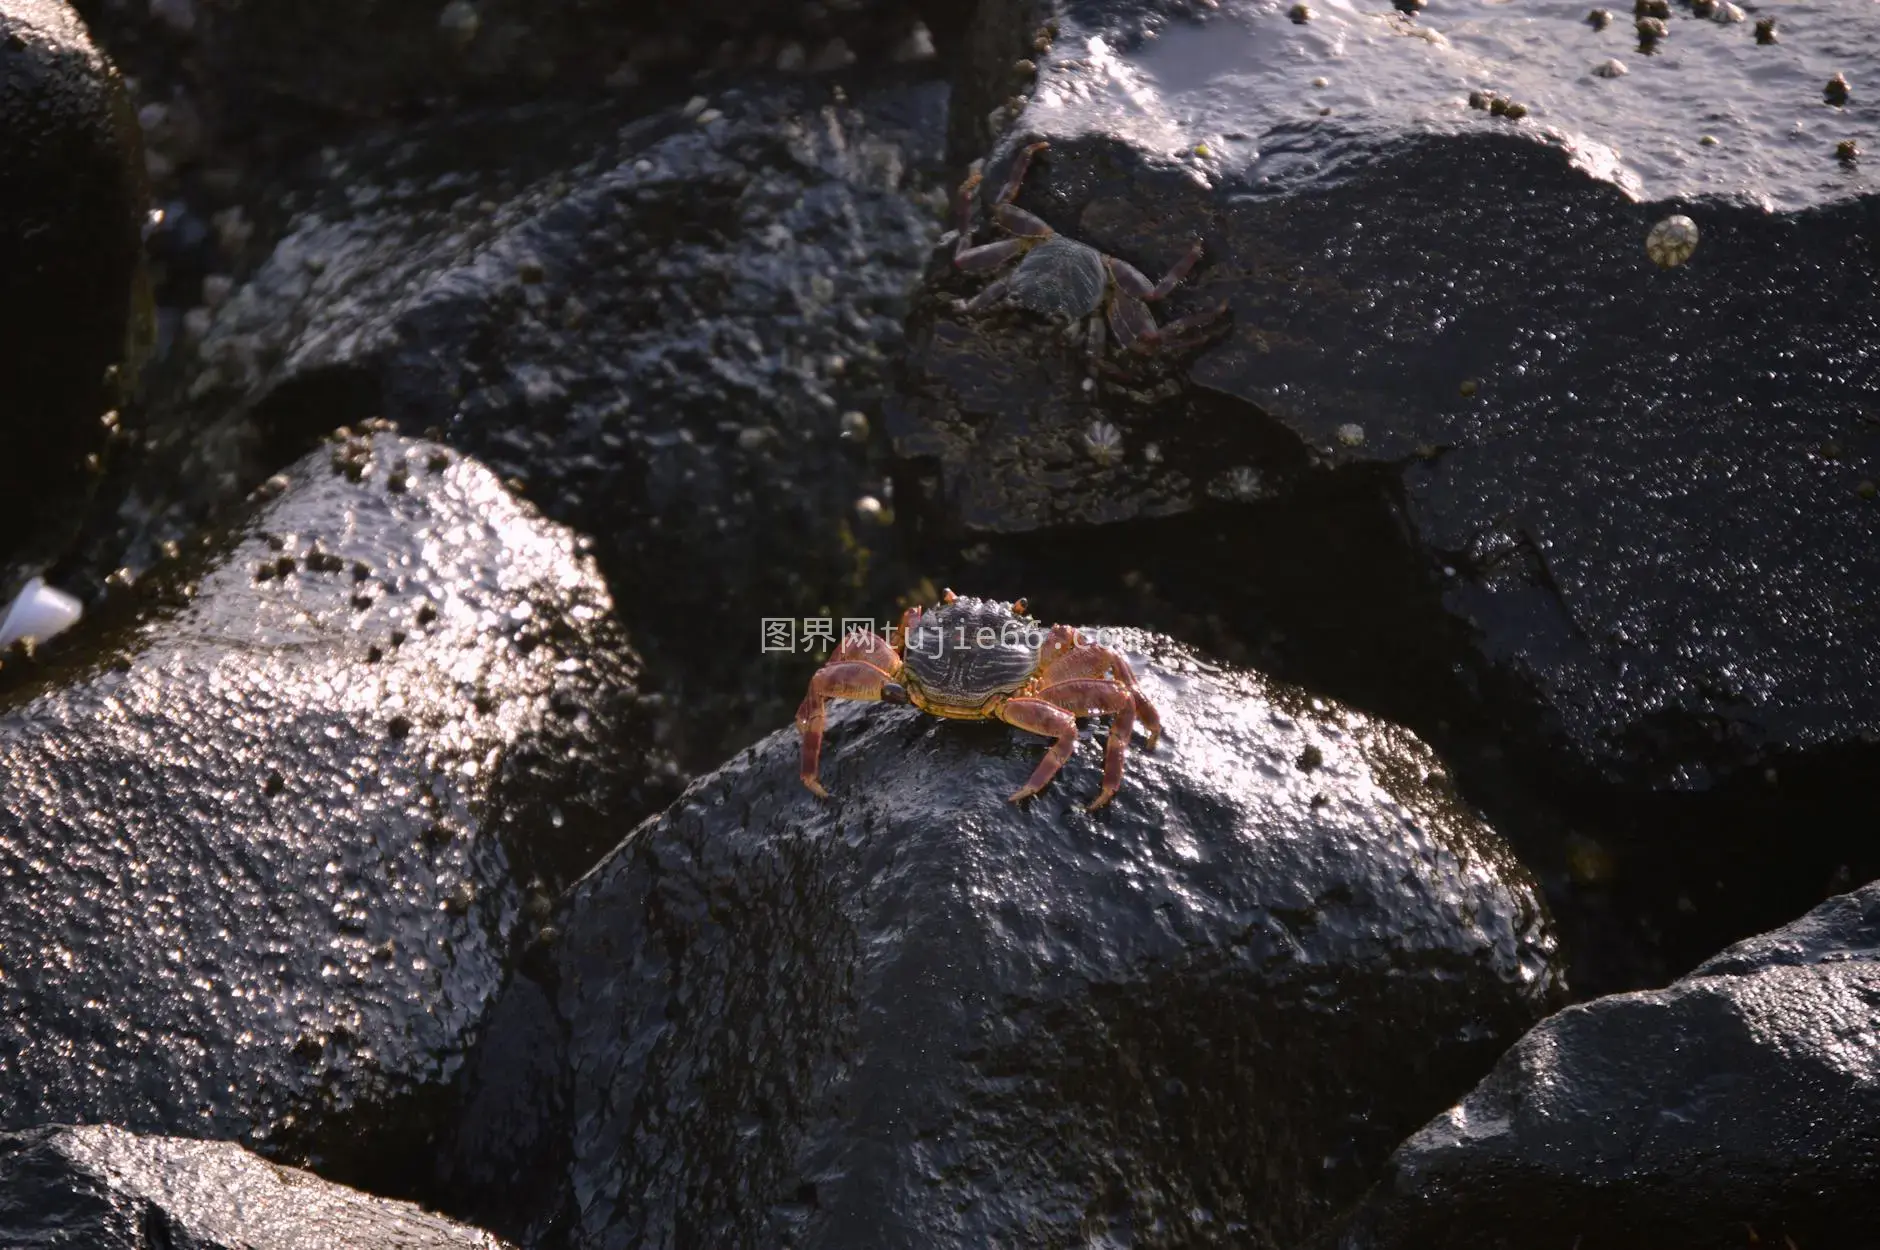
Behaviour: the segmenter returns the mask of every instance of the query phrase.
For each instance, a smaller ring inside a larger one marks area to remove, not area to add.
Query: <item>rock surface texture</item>
[[[1410,1139],[1393,1158],[1391,1171],[1335,1242],[1340,1250],[1490,1250],[1550,1243],[1685,1249],[1746,1244],[1832,1246],[1870,1241],[1880,1172],[1880,1042],[1871,1023],[1880,992],[1880,884],[1831,900],[1785,929],[1740,943],[1664,990],[1614,996],[1569,1008],[1533,1029],[1472,1094]]]
[[[550,891],[592,863],[614,821],[655,801],[645,722],[631,695],[635,661],[611,623],[609,596],[572,536],[510,497],[490,471],[436,445],[378,435],[335,444],[296,464],[242,528],[175,577],[169,602],[114,638],[74,633],[71,654],[97,658],[33,674],[8,656],[0,724],[0,1127],[100,1121],[139,1131],[225,1137],[394,1188],[448,1107],[447,1091],[504,980],[512,947],[544,912]]]
[[[997,724],[941,721],[902,707],[837,705],[823,759],[824,802],[799,785],[796,735],[779,733],[694,785],[668,813],[644,825],[573,890],[553,921],[560,937],[512,989],[482,1061],[454,1183],[480,1197],[479,1222],[533,1242],[602,1248],[789,1244],[846,1247],[1127,1244],[1142,1246],[1289,1246],[1362,1188],[1402,1133],[1556,1001],[1554,947],[1535,888],[1492,833],[1457,804],[1423,746],[1401,731],[1245,673],[1216,670],[1152,636],[1124,637],[1166,729],[1157,751],[1133,750],[1121,794],[1094,817],[1082,810],[1098,786],[1098,753],[1089,739],[1049,788],[1024,808],[1006,802],[1045,744]]]
[[[342,421],[384,416],[414,434],[428,429],[515,479],[547,514],[597,537],[596,558],[621,595],[621,611],[681,727],[676,749],[704,769],[790,715],[806,670],[778,665],[759,650],[760,618],[839,615],[892,598],[868,553],[886,536],[881,522],[854,506],[874,489],[864,459],[868,422],[844,414],[876,407],[883,356],[898,345],[907,292],[938,226],[939,200],[922,172],[937,159],[946,123],[943,84],[888,87],[843,105],[825,85],[730,93],[638,117],[619,107],[545,107],[473,114],[336,153],[313,190],[283,206],[293,221],[269,258],[221,312],[203,344],[197,398],[175,440],[188,454],[180,481],[249,480],[276,452]],[[201,413],[227,414],[205,434]]]
[[[0,433],[0,600],[29,571],[85,598],[84,620],[46,645],[0,648],[0,1236],[149,1246],[493,1244],[330,1184],[422,1200],[531,1250],[1315,1248],[1857,1246],[1872,1240],[1880,886],[1880,846],[1854,821],[1880,755],[1879,218],[1865,151],[1880,151],[1880,9],[1867,0],[1678,0],[1589,19],[1583,0],[825,0],[79,0],[134,77],[152,267],[137,272],[139,181],[123,91],[63,6],[0,0]],[[812,797],[788,723],[820,652],[797,627],[878,615],[944,585],[1121,623],[1165,736],[1134,744],[1117,798],[1097,813],[1099,728],[1039,797],[1008,803],[1047,748],[1036,735],[884,705],[836,705]],[[109,409],[153,327],[143,404]],[[977,157],[964,235],[946,236],[955,187]],[[316,1185],[240,1152],[320,1171]]]
[[[122,84],[63,0],[0,0],[0,245],[0,375],[8,379],[0,416],[0,604],[7,602],[28,572],[13,563],[47,561],[76,528],[98,466],[86,460],[105,451],[110,430],[101,420],[116,398],[106,374],[124,361],[134,334],[134,298],[140,290],[139,232],[144,212],[137,127]]]
[[[958,25],[967,7],[938,0],[842,0],[829,4],[782,0],[394,0],[327,0],[323,3],[228,4],[210,0],[157,0],[140,42],[181,44],[217,127],[229,132],[263,131],[292,115],[332,124],[392,118],[467,100],[535,98],[606,88],[624,94],[644,84],[660,86],[700,73],[819,73],[862,64],[932,58],[936,29],[942,36]]]
[[[431,1215],[407,1204],[375,1198],[266,1162],[232,1143],[139,1137],[108,1126],[58,1127],[0,1136],[0,1241],[15,1250],[42,1250],[81,1246],[89,1250],[503,1250],[504,1244],[488,1234]]]
[[[952,303],[985,287],[938,256],[912,324],[906,391],[889,424],[900,460],[900,507],[952,542],[1209,511],[1228,526],[1252,504],[1288,510],[1329,485],[1398,514],[1397,549],[1374,556],[1412,565],[1434,594],[1381,617],[1395,637],[1464,638],[1457,661],[1527,756],[1560,773],[1640,786],[1699,789],[1780,754],[1869,747],[1880,730],[1880,659],[1869,642],[1880,564],[1857,556],[1880,539],[1880,427],[1872,414],[1870,348],[1879,321],[1870,173],[1834,155],[1843,138],[1874,146],[1879,96],[1856,89],[1841,107],[1824,102],[1823,84],[1880,48],[1880,12],[1857,2],[1785,6],[1778,43],[1758,44],[1752,25],[1676,11],[1646,56],[1628,19],[1595,30],[1580,3],[1435,6],[1411,18],[1384,5],[1316,7],[1299,23],[1282,6],[1226,0],[1188,17],[1134,2],[1069,4],[1037,42],[982,70],[1011,77],[1013,56],[1036,58],[1036,77],[988,163],[976,242],[1001,237],[983,209],[1022,145],[1048,141],[1016,202],[1063,232],[1159,276],[1199,237],[1207,249],[1198,269],[1156,311],[1164,319],[1227,303],[1219,341],[1171,357],[1116,361],[1086,392],[1081,351],[1027,313],[961,314]],[[1662,270],[1645,253],[1649,228],[1675,212],[1695,220],[1702,239],[1687,264]],[[1623,78],[1589,72],[1615,54],[1631,66]],[[1309,600],[1285,624],[1311,630]]]

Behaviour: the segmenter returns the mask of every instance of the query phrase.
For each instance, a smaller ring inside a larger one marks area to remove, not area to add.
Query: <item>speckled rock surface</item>
[[[572,535],[511,498],[490,471],[438,446],[384,435],[327,447],[290,468],[283,490],[217,548],[175,573],[163,608],[114,632],[107,612],[68,637],[38,671],[7,657],[0,707],[0,1127],[102,1121],[138,1131],[236,1138],[273,1154],[395,1189],[448,1108],[448,1089],[505,978],[512,947],[532,930],[556,886],[588,867],[622,820],[663,798],[632,684],[636,661],[611,623],[609,595]]]
[[[1749,1243],[1807,1247],[1858,1244],[1871,1238],[1875,1187],[1880,1184],[1880,1042],[1870,1024],[1880,988],[1880,885],[1834,898],[1792,925],[1727,950],[1663,990],[1616,996],[1569,1008],[1533,1029],[1472,1094],[1410,1139],[1393,1158],[1391,1172],[1336,1239],[1339,1249],[1493,1250],[1552,1242],[1687,1249]]]
[[[881,62],[928,58],[964,17],[966,7],[937,0],[843,0],[808,5],[796,0],[414,0],[293,0],[271,4],[228,4],[213,0],[163,0],[154,5],[143,43],[157,36],[184,48],[219,128],[238,131],[296,115],[340,123],[397,116],[468,99],[531,99],[604,88],[624,93],[644,84],[679,82],[700,71],[816,73]],[[128,24],[97,0],[87,0],[108,26]]]
[[[835,705],[821,775],[833,798],[818,802],[798,784],[795,733],[776,734],[693,786],[666,814],[642,826],[572,891],[553,922],[560,938],[512,988],[480,1070],[453,1177],[479,1222],[541,1244],[616,1247],[795,1244],[828,1247],[1289,1245],[1365,1186],[1397,1139],[1556,1001],[1553,940],[1533,885],[1496,836],[1456,803],[1426,750],[1406,733],[1243,672],[1219,670],[1149,635],[1122,634],[1166,731],[1153,754],[1138,739],[1119,797],[1092,817],[1100,754],[1089,739],[1046,792],[1022,809],[1004,800],[1036,763],[1044,743],[995,723],[946,722],[887,705]]]
[[[910,328],[909,376],[889,426],[901,461],[899,506],[949,542],[1187,513],[1215,513],[1226,528],[1252,506],[1287,506],[1331,482],[1397,513],[1399,541],[1442,609],[1379,610],[1392,636],[1464,637],[1459,662],[1516,744],[1559,774],[1693,790],[1780,753],[1869,744],[1880,729],[1880,663],[1867,638],[1880,567],[1857,557],[1880,537],[1880,433],[1868,395],[1876,315],[1872,172],[1834,155],[1843,138],[1872,145],[1879,103],[1858,86],[1880,59],[1880,15],[1860,2],[1784,5],[1775,44],[1758,44],[1752,22],[1710,21],[1680,7],[1646,56],[1627,16],[1595,31],[1578,3],[1434,5],[1412,19],[1385,5],[1319,7],[1296,23],[1283,5],[1226,0],[1199,20],[1138,3],[1069,5],[988,167],[996,186],[1021,142],[1050,141],[1017,203],[1065,231],[1156,275],[1199,236],[1208,254],[1159,315],[1183,315],[1225,300],[1230,322],[1218,342],[1170,359],[1128,362],[1086,393],[1079,353],[1026,315],[964,318],[951,303],[984,287],[937,257]],[[1644,252],[1651,224],[1676,212],[1696,220],[1702,239],[1687,265],[1660,270]],[[1824,102],[1824,86],[1841,70],[1854,86],[1844,107]],[[1589,73],[1614,55],[1630,66],[1622,78]],[[1309,600],[1285,624],[1313,629]],[[1013,74],[1010,50],[985,73]]]
[[[159,463],[158,485],[248,480],[279,451],[344,420],[383,415],[413,433],[430,429],[514,479],[544,512],[597,539],[596,556],[612,584],[626,588],[619,607],[672,714],[675,750],[702,769],[789,717],[809,668],[778,665],[759,651],[761,617],[848,616],[893,597],[886,513],[858,513],[857,501],[880,491],[864,454],[885,356],[898,345],[907,292],[939,224],[940,192],[926,177],[944,139],[946,88],[933,82],[884,87],[842,104],[825,84],[720,94],[639,117],[620,107],[554,106],[472,114],[338,152],[308,191],[283,205],[292,222],[270,258],[224,308],[205,341],[194,401],[173,424],[180,469]],[[132,496],[125,515],[168,515],[155,492]]]
[[[78,526],[84,500],[97,474],[86,458],[105,452],[109,431],[101,421],[118,394],[106,377],[137,339],[133,302],[140,289],[139,238],[144,203],[136,125],[117,74],[91,44],[80,21],[61,0],[0,0],[0,375],[8,380],[0,415],[0,603],[7,602],[29,571],[15,565],[48,560]]]
[[[267,1163],[234,1143],[137,1136],[111,1126],[55,1127],[0,1137],[0,1239],[15,1250],[41,1250],[82,1246],[90,1250],[503,1250],[503,1243],[488,1234],[435,1216],[408,1204],[375,1198]]]

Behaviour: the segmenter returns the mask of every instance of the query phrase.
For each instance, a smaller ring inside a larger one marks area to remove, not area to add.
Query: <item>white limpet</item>
[[[1084,434],[1084,448],[1088,455],[1100,464],[1108,465],[1118,459],[1122,455],[1123,439],[1121,433],[1115,426],[1105,421],[1097,420],[1089,425]]]
[[[1699,231],[1695,222],[1688,216],[1672,215],[1655,224],[1648,233],[1645,244],[1646,251],[1652,261],[1664,268],[1676,267],[1686,262],[1694,252],[1699,240]]]
[[[82,616],[82,603],[75,597],[47,586],[43,579],[35,577],[26,584],[0,619],[0,649],[23,640],[39,643],[45,642],[75,625]]]

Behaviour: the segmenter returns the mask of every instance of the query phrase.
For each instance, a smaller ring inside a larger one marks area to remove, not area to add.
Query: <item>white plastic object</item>
[[[77,598],[48,586],[41,578],[35,577],[24,586],[0,618],[0,649],[22,640],[41,644],[75,625],[82,616],[82,604]]]

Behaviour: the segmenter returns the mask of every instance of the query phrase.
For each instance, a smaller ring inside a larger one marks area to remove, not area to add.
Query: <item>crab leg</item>
[[[1148,351],[1154,346],[1159,334],[1152,317],[1144,303],[1120,289],[1113,291],[1107,307],[1108,324],[1119,345],[1127,350]]]
[[[970,272],[993,269],[1025,251],[1028,245],[1026,240],[1018,238],[1007,238],[980,246],[956,250],[953,260],[955,267],[963,271]]]
[[[1013,235],[1026,239],[1038,241],[1051,237],[1056,232],[1050,225],[1034,214],[1011,204],[1001,203],[994,206],[993,215],[998,225]]]
[[[992,269],[1025,252],[1032,246],[1055,233],[1049,225],[1034,215],[1007,203],[998,203],[994,209],[994,217],[997,224],[1013,237],[978,246],[968,246],[970,228],[964,216],[956,241],[953,262],[956,268],[968,272]]]
[[[1072,754],[1077,740],[1077,722],[1075,717],[1061,708],[1037,698],[1021,697],[1008,700],[998,711],[999,719],[1021,730],[1056,739],[1027,782],[1008,798],[1015,803],[1036,794],[1046,786]]]
[[[862,701],[880,701],[892,675],[866,663],[858,662],[827,664],[812,677],[807,695],[796,712],[796,724],[801,740],[801,758],[800,777],[806,787],[819,797],[829,797],[818,779],[820,754],[825,725],[825,707],[827,699],[838,698]]]
[[[1047,142],[1039,141],[1029,145],[1020,152],[1007,179],[995,201],[996,205],[1010,204],[1018,195],[1032,159],[1038,153],[1045,150],[1050,146]]]
[[[1132,696],[1134,716],[1142,722],[1147,738],[1147,748],[1153,750],[1159,740],[1160,730],[1159,715],[1142,691],[1128,659],[1113,648],[1079,641],[1076,630],[1067,624],[1052,627],[1041,647],[1039,677],[1045,688],[1082,678],[1112,680],[1122,685]],[[1039,690],[1036,697],[1046,697],[1044,690]]]
[[[1094,810],[1107,804],[1120,787],[1127,745],[1133,727],[1136,698],[1121,682],[1094,678],[1072,680],[1045,687],[1032,696],[1009,700],[1000,713],[1001,719],[1032,732],[1059,735],[1024,787],[1012,796],[1013,802],[1038,792],[1053,778],[1073,751],[1076,740],[1076,718],[1080,715],[1110,714],[1114,717],[1106,742],[1102,788],[1087,810]]]
[[[892,642],[875,633],[872,629],[858,630],[846,634],[825,668],[838,663],[857,661],[869,664],[891,674],[898,673],[901,661],[900,652]]]
[[[958,221],[956,231],[955,254],[956,263],[960,255],[969,249],[972,230],[972,210],[974,196],[982,182],[982,174],[975,168],[962,183],[957,193],[956,208]]]
[[[992,283],[970,300],[957,301],[957,306],[961,312],[978,312],[996,303],[1005,296],[1011,285],[1011,280],[1009,276]],[[1008,240],[1007,242],[1017,243],[1017,240]]]
[[[954,259],[956,266],[969,269],[990,268],[1023,248],[1004,248],[1011,240],[979,248],[971,247],[973,201],[982,181],[982,173],[975,168],[962,183],[957,193],[956,210],[958,220]],[[1036,239],[1047,237],[1054,231],[1041,219],[1013,205],[1034,154],[1049,146],[1040,141],[1023,149],[994,202],[993,213],[995,220],[1010,233],[1022,237]],[[1003,248],[998,255],[987,255],[987,248]]]
[[[1157,326],[1146,304],[1120,287],[1112,293],[1107,312],[1110,328],[1122,346],[1142,354],[1183,343],[1186,337],[1214,322],[1228,310],[1226,304],[1181,318],[1164,326]]]
[[[1106,738],[1102,786],[1087,810],[1095,810],[1107,804],[1121,786],[1127,747],[1132,733],[1139,698],[1120,682],[1101,679],[1078,679],[1044,687],[1034,697],[1061,707],[1073,715],[1112,714],[1113,719]]]
[[[1153,301],[1166,297],[1186,276],[1203,254],[1203,244],[1197,239],[1186,255],[1171,268],[1158,283],[1152,284],[1142,272],[1126,262],[1115,258],[1109,258],[1110,267],[1119,287],[1139,299]]]
[[[893,682],[901,667],[900,657],[895,648],[872,632],[853,634],[846,638],[830,661],[812,676],[806,696],[797,711],[795,720],[801,741],[801,781],[818,797],[828,797],[818,778],[827,699],[834,698],[877,702],[900,690]]]
[[[1215,307],[1182,317],[1159,327],[1157,333],[1157,344],[1164,347],[1180,343],[1193,332],[1207,328],[1227,313],[1229,306],[1225,301]]]

